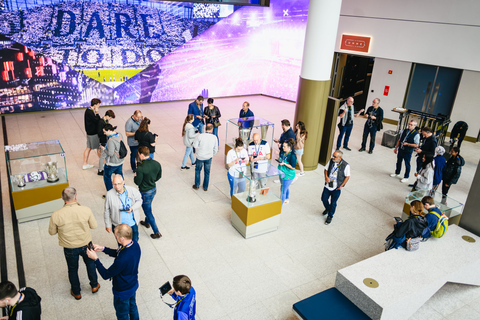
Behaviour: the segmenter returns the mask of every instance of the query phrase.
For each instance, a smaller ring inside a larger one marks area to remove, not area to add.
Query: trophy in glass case
[[[48,174],[47,181],[51,183],[56,182],[59,180],[58,174],[57,163],[56,161],[50,161],[52,162],[47,162],[45,165],[47,173]]]
[[[258,187],[258,181],[252,180],[250,183],[250,191],[248,196],[247,197],[246,201],[251,203],[256,202],[256,190]]]
[[[19,175],[15,175],[15,180],[16,182],[18,187],[21,188],[25,187],[26,183],[25,182],[25,178],[23,174],[17,174]]]
[[[268,124],[260,127],[261,129],[261,138],[262,140],[266,140],[267,139],[267,135],[269,126]]]

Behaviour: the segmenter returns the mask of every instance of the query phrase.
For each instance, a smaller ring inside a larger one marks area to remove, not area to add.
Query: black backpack
[[[120,138],[119,137],[120,145],[119,151],[118,155],[120,159],[121,159],[125,158],[128,153],[127,149],[122,139]]]

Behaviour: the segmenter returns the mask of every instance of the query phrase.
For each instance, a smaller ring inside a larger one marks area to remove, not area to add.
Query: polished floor
[[[125,120],[138,108],[152,120],[151,130],[160,136],[155,157],[163,166],[163,177],[158,183],[153,209],[162,237],[159,241],[150,238],[151,229],[139,226],[142,257],[139,272],[140,287],[136,295],[141,319],[172,319],[172,310],[161,302],[158,287],[180,273],[190,277],[197,292],[197,319],[296,319],[292,311],[293,303],[333,286],[337,270],[382,252],[385,238],[392,230],[393,218],[401,213],[408,187],[388,175],[394,171],[396,158],[392,149],[380,146],[381,132],[377,137],[377,145],[373,154],[358,152],[364,120],[356,118],[350,142],[351,151],[345,151],[343,158],[351,164],[351,178],[340,198],[336,214],[331,225],[325,226],[320,197],[324,182],[322,165],[298,179],[291,187],[291,202],[284,206],[278,231],[246,240],[231,226],[229,188],[224,162],[225,120],[236,117],[243,101],[248,100],[255,115],[275,122],[276,138],[281,134],[280,121],[285,118],[293,121],[295,103],[261,96],[218,99],[215,103],[221,110],[223,124],[220,128],[220,152],[213,160],[210,186],[207,192],[193,190],[194,170],[179,171],[185,150],[180,133],[189,101],[136,106],[114,107],[116,118],[111,121],[123,135]],[[79,270],[83,297],[79,302],[70,296],[66,265],[62,248],[58,246],[57,236],[48,235],[48,218],[20,224],[19,228],[27,286],[34,287],[42,298],[43,319],[115,319],[110,281],[99,280],[102,286],[97,294],[91,295],[84,265]],[[59,139],[65,151],[70,185],[78,189],[78,202],[92,209],[100,225],[92,232],[94,243],[115,247],[115,239],[104,229],[102,196],[105,192],[102,178],[97,175],[98,158],[92,153],[89,161],[96,168],[82,171],[82,157],[85,146],[83,119],[84,109],[5,116],[9,144]],[[448,283],[414,315],[411,319],[480,319],[480,288]],[[480,145],[464,142],[461,152],[466,161],[459,183],[452,187],[449,195],[461,202],[465,201],[480,158]],[[4,158],[0,162],[9,280],[17,282],[16,263]],[[127,163],[124,167],[126,183],[133,186],[133,174]],[[100,253],[100,258],[107,267],[112,259]],[[385,131],[395,127],[385,124]],[[101,108],[101,114],[108,108]]]

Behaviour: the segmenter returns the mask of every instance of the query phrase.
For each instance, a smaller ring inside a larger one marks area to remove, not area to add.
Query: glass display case
[[[226,129],[225,150],[225,165],[226,163],[226,156],[229,150],[233,148],[236,139],[240,137],[244,143],[245,150],[248,146],[248,144],[252,141],[254,133],[260,133],[261,139],[266,141],[269,145],[271,150],[273,141],[274,133],[274,123],[262,118],[258,117],[249,117],[247,118],[234,118],[227,121]]]
[[[242,182],[238,184],[242,187],[234,191],[232,198],[232,212],[231,217],[232,225],[246,238],[248,238],[277,230],[280,222],[280,215],[282,207],[281,196],[281,184],[273,182],[284,174],[269,163],[265,163],[265,167],[259,172],[252,172],[252,167],[247,167],[247,173],[243,175]]]
[[[422,189],[417,191],[411,192],[407,195],[403,210],[402,217],[403,220],[406,220],[410,214],[410,203],[415,200],[421,201],[423,197],[428,196],[432,196],[434,200],[436,207],[449,218],[449,224],[454,224],[458,225],[460,219],[463,212],[464,205],[458,201],[447,196],[447,198],[442,198],[442,192],[431,192],[431,190]]]
[[[42,218],[50,216],[52,212],[60,208],[63,204],[61,197],[62,190],[68,186],[68,179],[65,156],[64,150],[58,140],[45,141],[5,146],[5,153],[12,195],[18,221],[23,222]]]

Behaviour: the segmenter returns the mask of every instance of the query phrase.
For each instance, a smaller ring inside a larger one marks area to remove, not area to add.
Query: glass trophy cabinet
[[[272,148],[274,133],[274,123],[259,117],[250,117],[246,118],[234,118],[227,121],[226,129],[225,150],[225,165],[227,169],[226,160],[226,156],[229,150],[233,148],[236,140],[239,136],[244,143],[244,148],[248,151],[248,144],[253,140],[253,136],[256,132],[260,134],[262,140],[268,142],[271,150]]]
[[[436,207],[449,218],[449,224],[454,224],[458,225],[465,205],[447,196],[444,200],[441,192],[435,192],[433,193],[429,190],[423,189],[411,192],[407,195],[402,214],[402,219],[405,220],[409,217],[410,213],[410,203],[415,200],[421,201],[424,196],[432,196],[434,200]]]
[[[284,174],[269,163],[265,163],[264,172],[260,172],[252,173],[250,167],[247,168],[247,173],[243,176],[244,184],[239,182],[239,185],[245,185],[245,188],[241,187],[234,191],[232,198],[232,207],[231,220],[232,224],[235,228],[244,238],[248,238],[277,230],[280,223],[280,215],[282,207],[281,194],[281,184],[273,182]]]
[[[12,196],[17,218],[19,222],[24,222],[49,217],[53,211],[60,209],[64,203],[61,196],[63,189],[69,186],[66,165],[65,154],[61,145],[58,140],[45,141],[5,146],[5,153]]]

